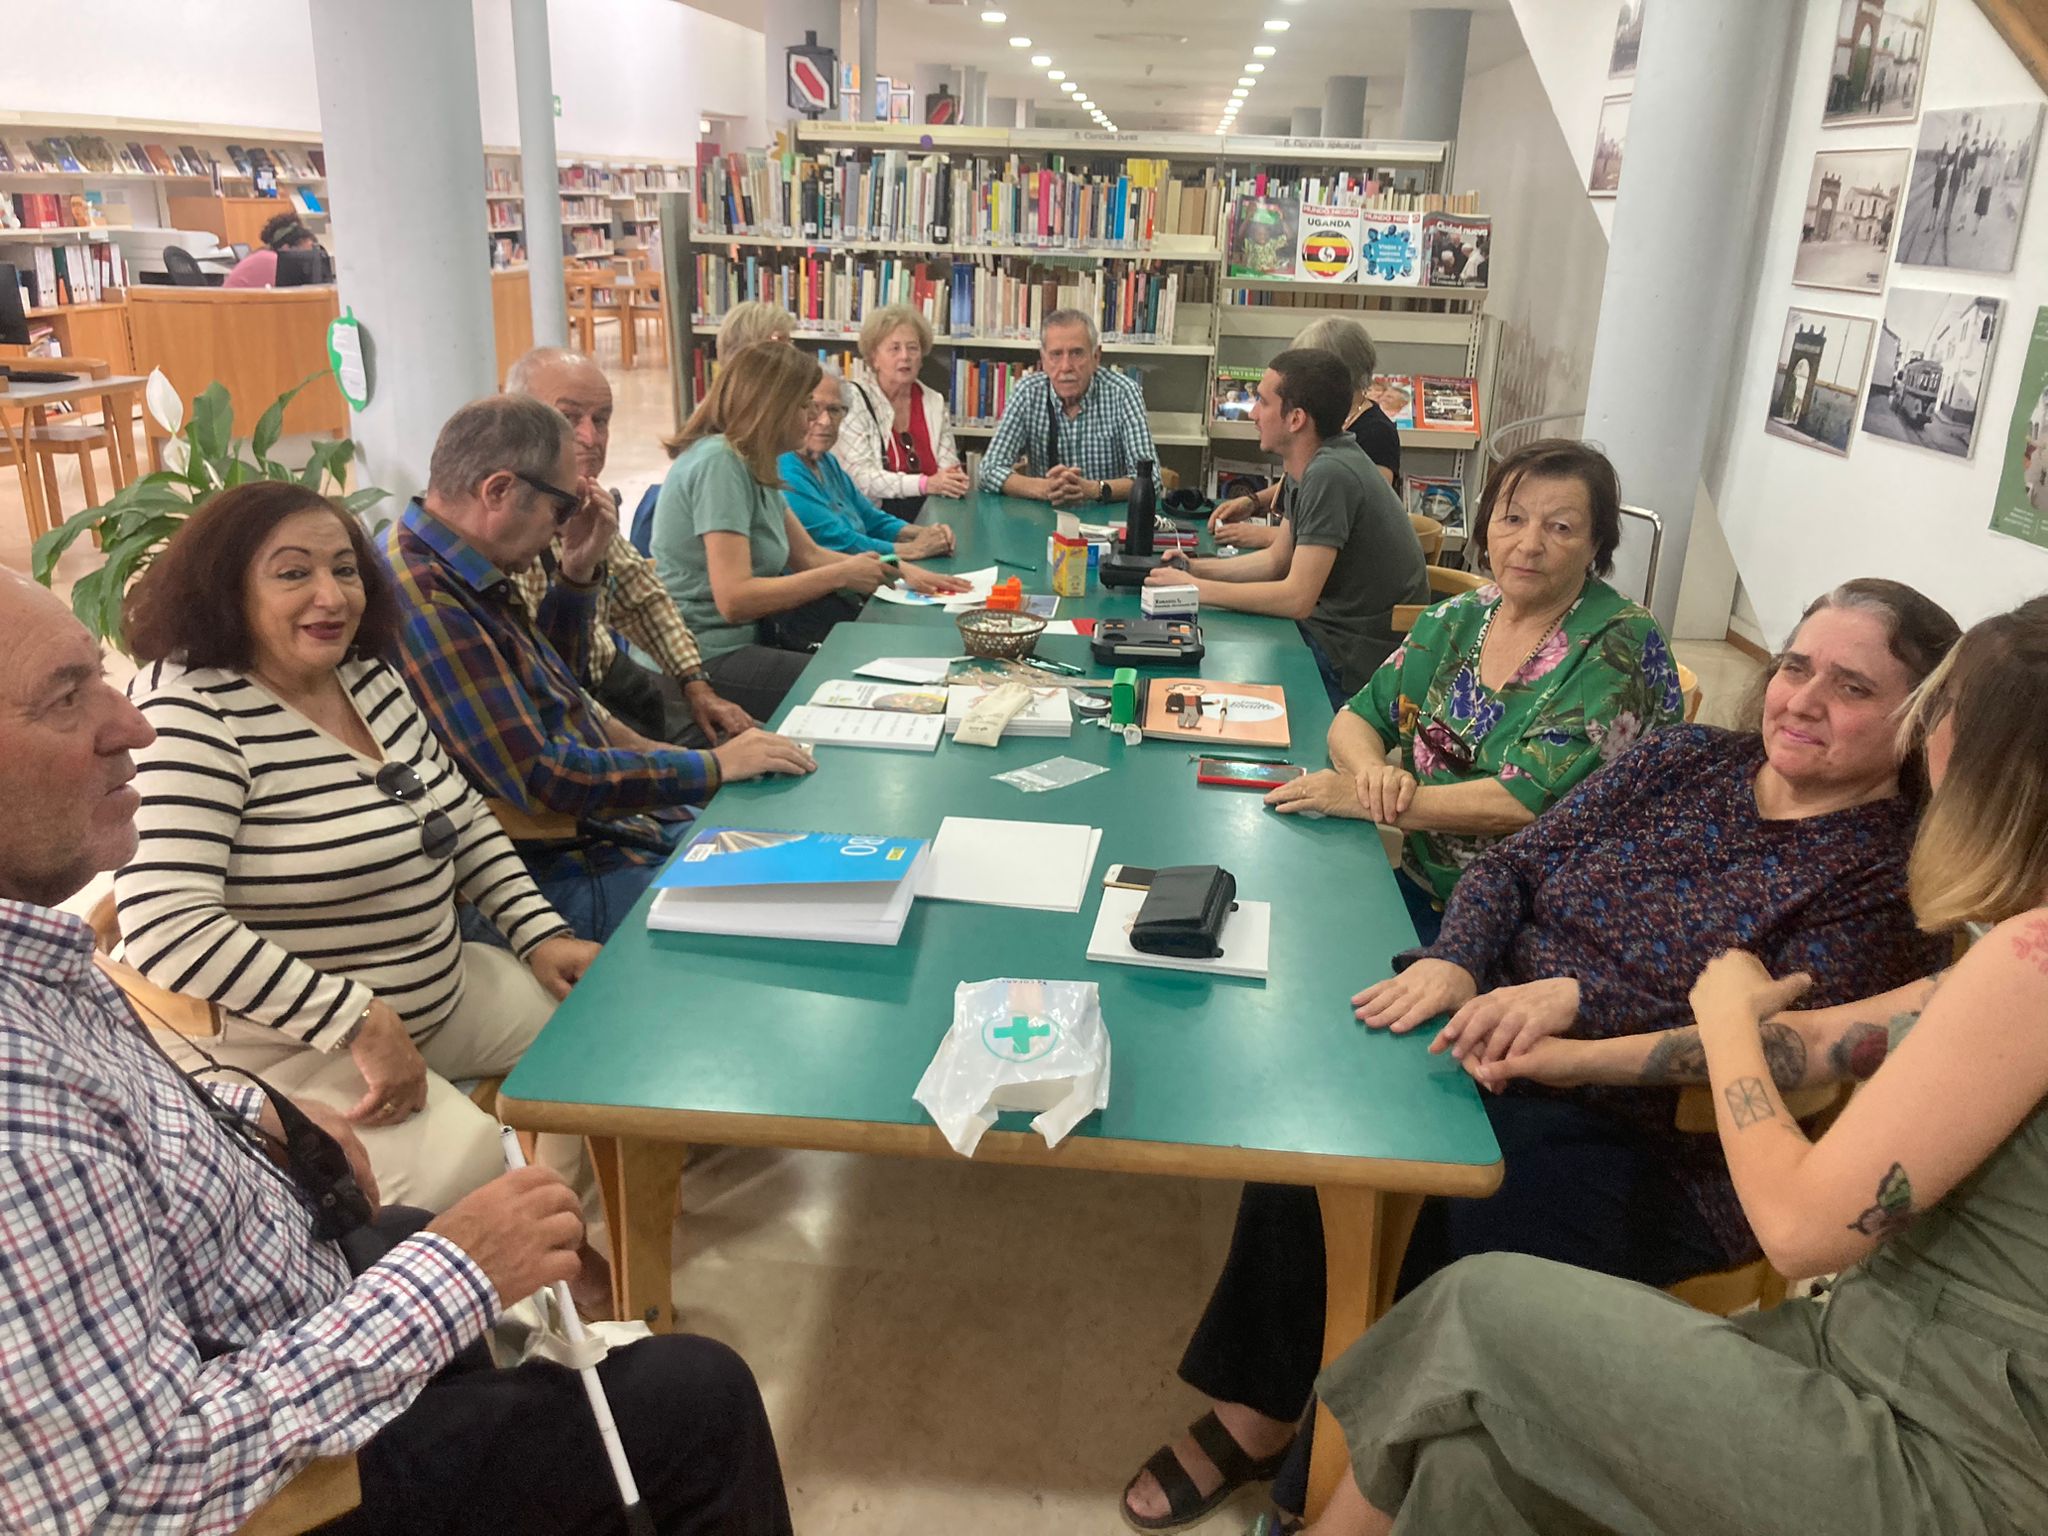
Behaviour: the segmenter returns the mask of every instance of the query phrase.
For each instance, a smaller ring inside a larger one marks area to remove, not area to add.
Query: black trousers
[[[319,1529],[330,1536],[612,1536],[625,1530],[619,1495],[584,1389],[575,1372],[545,1362],[507,1370],[452,1367],[432,1380],[414,1403],[357,1453],[363,1496],[361,1508]],[[757,1388],[745,1363],[725,1345],[696,1336],[666,1334],[613,1351],[598,1367],[643,1502],[662,1536],[786,1536],[792,1529],[773,1438]]]
[[[1660,1287],[1732,1263],[1693,1202],[1651,1147],[1623,1122],[1567,1099],[1513,1095],[1485,1099],[1506,1169],[1500,1189],[1484,1200],[1425,1199],[1396,1284],[1398,1298],[1460,1258],[1486,1252],[1527,1253]],[[1213,1399],[1244,1404],[1271,1418],[1294,1421],[1305,1413],[1320,1365],[1326,1304],[1325,1253],[1319,1203],[1313,1187],[1246,1184],[1226,1264],[1180,1364],[1181,1379]],[[1285,1472],[1274,1494],[1284,1507],[1298,1507]],[[1305,1478],[1305,1434],[1294,1458]]]
[[[679,680],[642,665],[619,648],[605,674],[592,691],[599,703],[634,731],[653,740],[697,747],[699,742],[688,738],[701,734],[689,715]]]

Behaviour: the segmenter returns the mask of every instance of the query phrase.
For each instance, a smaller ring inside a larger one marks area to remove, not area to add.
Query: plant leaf
[[[341,497],[341,505],[352,514],[358,514],[389,498],[390,492],[378,487],[365,487]]]
[[[282,434],[284,414],[292,400],[313,381],[326,375],[327,370],[323,369],[311,375],[277,398],[260,418],[251,441],[254,455],[260,461],[267,459]],[[270,478],[285,478],[281,474]]]
[[[226,388],[216,380],[203,391],[194,402],[187,434],[195,453],[219,467],[229,454],[233,423],[233,408]],[[220,483],[221,470],[216,467],[213,483]]]

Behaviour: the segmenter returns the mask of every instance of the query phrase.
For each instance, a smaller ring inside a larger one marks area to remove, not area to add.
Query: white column
[[[309,0],[318,105],[333,199],[348,212],[348,239],[340,245],[339,302],[362,324],[371,371],[373,398],[353,419],[352,433],[361,451],[360,483],[380,485],[402,500],[421,490],[438,430],[454,409],[493,390],[497,377],[481,162],[482,136],[472,15],[468,5],[421,4],[416,0]]]
[[[1402,139],[1430,141],[1456,141],[1464,86],[1471,13],[1467,10],[1411,10],[1399,134]]]
[[[533,335],[536,346],[564,346],[568,343],[561,216],[548,23],[548,0],[510,0],[520,138],[524,216]]]
[[[1616,204],[1585,417],[1585,431],[1615,462],[1626,499],[1660,514],[1664,538],[1651,606],[1661,623],[1672,624],[1708,442],[1733,391],[1729,372],[1735,352],[1747,271],[1762,212],[1761,186],[1800,10],[1775,0],[1659,0],[1644,30],[1630,119],[1626,171]],[[1674,364],[1674,344],[1682,345],[1682,362]]]
[[[858,7],[859,35],[858,42],[858,75],[861,99],[854,114],[854,121],[875,121],[886,117],[886,112],[878,113],[876,109],[876,80],[878,73],[878,15],[880,0],[856,0]]]
[[[984,96],[984,124],[1006,128],[1020,126],[1018,99],[1013,97]]]
[[[1298,106],[1291,109],[1289,132],[1292,137],[1320,137],[1322,132],[1322,112],[1320,106]]]
[[[986,70],[967,65],[963,71],[963,97],[962,122],[975,126],[986,126],[987,121],[986,112],[988,75]]]
[[[1365,108],[1368,82],[1366,76],[1334,75],[1326,79],[1321,119],[1322,135],[1335,138],[1364,138]]]
[[[831,48],[844,61],[840,48],[840,12],[838,0],[763,0],[762,13],[765,64],[763,111],[770,141],[779,127],[797,115],[788,106],[786,48],[805,43],[807,32],[815,33],[817,44]]]

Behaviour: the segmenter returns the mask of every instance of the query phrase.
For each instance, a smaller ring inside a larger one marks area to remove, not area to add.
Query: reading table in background
[[[951,1023],[957,983],[1004,976],[1095,981],[1112,1045],[1111,1102],[1049,1151],[1020,1114],[1007,1114],[981,1139],[975,1161],[1315,1185],[1324,1215],[1328,1275],[1325,1358],[1341,1350],[1389,1305],[1397,1267],[1421,1196],[1490,1194],[1501,1178],[1500,1153],[1474,1086],[1448,1056],[1430,1056],[1425,1032],[1398,1037],[1365,1030],[1351,1015],[1351,993],[1391,973],[1390,957],[1415,939],[1381,844],[1367,824],[1274,815],[1255,792],[1198,786],[1185,746],[1155,739],[1128,748],[1119,734],[1077,721],[1072,737],[1005,739],[989,750],[943,742],[935,754],[829,748],[813,776],[726,786],[705,819],[733,827],[933,837],[946,814],[1097,825],[1104,833],[1083,909],[1075,914],[917,900],[896,947],[649,932],[643,897],[504,1083],[497,1109],[512,1126],[587,1136],[606,1204],[618,1315],[673,1327],[671,1239],[680,1169],[687,1142],[956,1158],[911,1094]],[[1241,898],[1273,903],[1270,978],[1264,982],[1087,961],[1103,868],[1121,862],[1148,867],[1215,862],[1233,871]],[[1265,640],[1213,642],[1199,675],[1281,684],[1298,748],[1318,753],[1331,715],[1313,660],[1290,626],[1268,619]],[[884,655],[955,655],[952,625],[859,622],[837,626],[789,696],[792,702]],[[1045,794],[1023,794],[991,776],[1059,754],[1105,765],[1109,772]],[[1315,1507],[1342,1476],[1343,1440],[1331,1421],[1316,1440]],[[1049,637],[1041,653],[1105,676],[1079,637]]]

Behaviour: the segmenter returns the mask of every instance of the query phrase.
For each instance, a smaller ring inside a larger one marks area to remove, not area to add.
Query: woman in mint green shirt
[[[1620,534],[1620,491],[1613,467],[1599,451],[1575,440],[1553,439],[1530,444],[1499,465],[1482,495],[1475,534],[1486,550],[1493,582],[1423,611],[1411,632],[1335,720],[1328,734],[1332,768],[1273,791],[1267,801],[1283,812],[1317,811],[1395,825],[1405,834],[1399,884],[1427,944],[1460,871],[1492,842],[1520,828],[1650,731],[1682,718],[1683,702],[1670,646],[1650,613],[1599,579],[1609,571]]]

